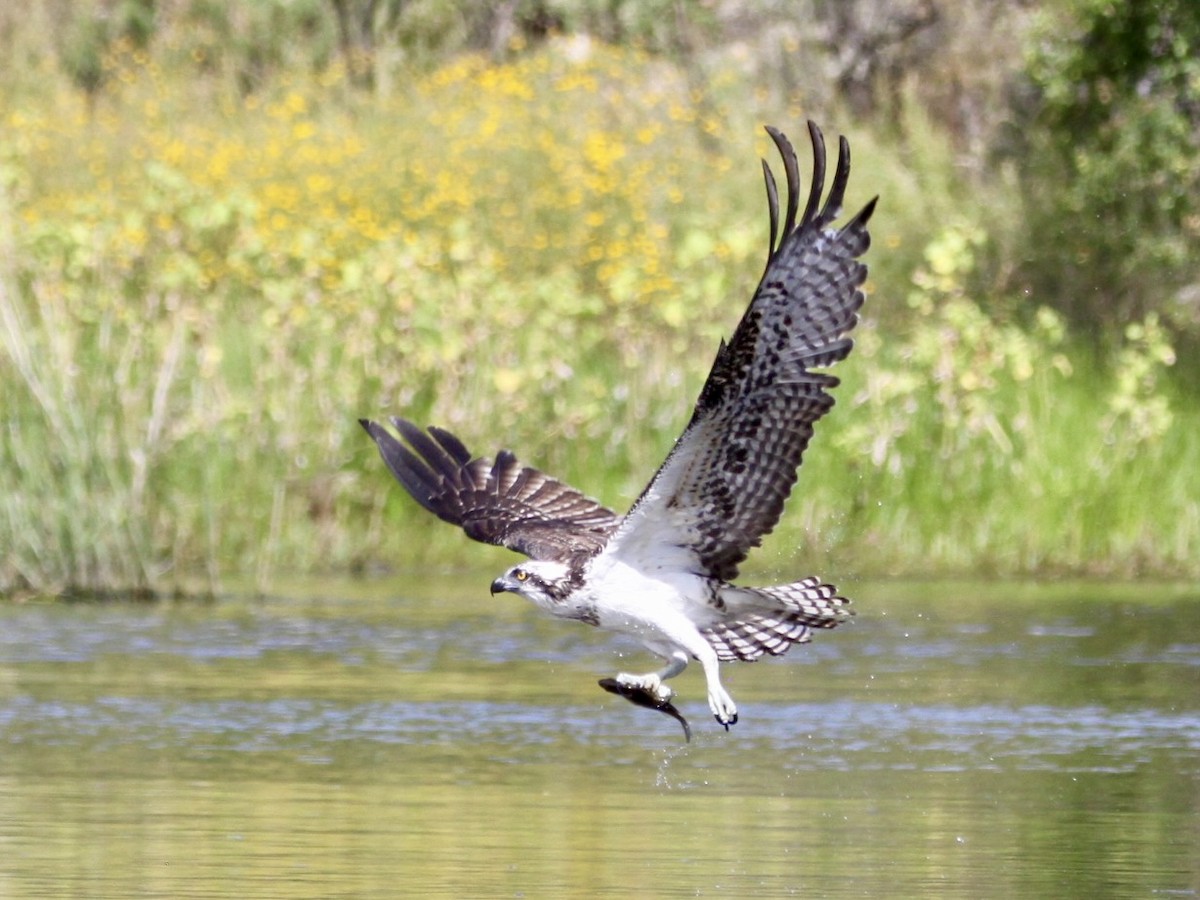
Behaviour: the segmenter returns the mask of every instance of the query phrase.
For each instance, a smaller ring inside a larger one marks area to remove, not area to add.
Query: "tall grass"
[[[450,427],[483,453],[506,445],[618,507],[635,496],[684,423],[720,337],[733,327],[761,269],[766,237],[756,154],[768,154],[758,123],[775,120],[801,138],[803,109],[757,109],[734,76],[702,98],[664,64],[633,52],[557,44],[504,66],[466,57],[412,83],[401,96],[369,104],[341,95],[336,74],[288,80],[247,99],[210,94],[203,83],[178,84],[133,50],[110,61],[115,89],[91,110],[51,83],[48,96],[5,98],[0,174],[0,590],[221,589],[224,579],[252,577],[262,588],[284,573],[455,565],[479,552],[449,528],[436,528],[392,483],[354,420],[394,412]],[[788,516],[758,564],[792,569],[796,545],[815,562],[860,572],[1198,572],[1200,490],[1195,409],[1169,399],[1170,349],[1155,322],[1134,323],[1119,366],[1087,363],[1051,312],[1031,312],[1026,328],[991,319],[970,294],[971,269],[997,205],[958,188],[934,140],[896,160],[883,139],[856,128],[852,206],[880,192],[866,323],[832,416],[821,425]]]

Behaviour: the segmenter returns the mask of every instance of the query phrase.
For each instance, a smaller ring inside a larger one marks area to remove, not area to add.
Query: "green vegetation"
[[[1079,0],[1072,39],[1039,42],[1030,65],[1030,77],[1042,101],[1022,152],[1030,159],[1027,204],[1030,215],[1028,278],[1060,295],[1059,304],[1080,331],[1104,338],[1120,333],[1122,323],[1159,311],[1191,330],[1193,346],[1200,317],[1196,260],[1200,250],[1200,10],[1189,0],[1117,3],[1109,0]]]
[[[1138,131],[1158,152],[1108,155],[1081,130],[1075,162],[1094,182],[987,148],[972,152],[939,112],[935,76],[918,70],[883,114],[857,89],[818,104],[740,65],[736,48],[718,53],[722,23],[607,19],[585,2],[543,34],[520,17],[499,51],[473,52],[470,24],[446,25],[447,4],[382,5],[366,32],[354,18],[372,3],[154,4],[142,0],[100,14],[81,2],[55,42],[40,44],[37,17],[0,28],[10,61],[0,80],[0,592],[213,590],[250,574],[260,587],[294,573],[459,564],[479,550],[419,512],[392,482],[355,419],[397,413],[450,427],[483,453],[503,445],[618,507],[634,497],[684,422],[720,338],[733,328],[761,270],[767,232],[756,156],[770,156],[761,123],[781,124],[802,147],[807,115],[850,137],[856,160],[849,207],[880,193],[865,321],[832,416],[822,423],[785,521],[756,564],[790,572],[797,552],[817,568],[861,574],[1039,573],[1200,574],[1200,410],[1187,289],[1196,290],[1194,194],[1180,195],[1196,145],[1194,79],[1162,78],[1178,95],[1144,111],[1178,138],[1172,145]],[[1049,51],[1021,63],[1022,38],[1043,49],[1048,26],[1033,19],[1011,36],[999,74],[1057,98],[1074,69]],[[1140,196],[1170,183],[1170,207],[1148,221],[1127,203],[1103,243],[1086,237],[1115,177]],[[1082,125],[1046,102],[1025,135],[1042,150]],[[1073,291],[1059,256],[1091,247],[1111,266]],[[1101,126],[1120,136],[1147,125],[1134,102]],[[1091,2],[1050,9],[1086,29]],[[1100,159],[1144,169],[1137,180],[1095,167]],[[553,33],[583,26],[624,46]]]

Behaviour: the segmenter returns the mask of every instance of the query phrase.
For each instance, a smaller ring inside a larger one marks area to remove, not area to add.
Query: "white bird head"
[[[544,609],[551,610],[560,603],[569,592],[570,568],[562,562],[542,560],[531,560],[514,566],[492,582],[490,589],[493,595],[503,592],[510,592],[520,595]]]

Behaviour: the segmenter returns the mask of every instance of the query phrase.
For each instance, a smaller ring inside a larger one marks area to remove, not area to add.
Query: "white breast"
[[[595,558],[589,566],[586,581],[589,598],[594,605],[600,627],[631,635],[657,654],[681,648],[691,655],[698,641],[704,642],[698,628],[710,623],[713,611],[707,602],[708,585],[701,577],[676,570],[646,573],[606,553]]]

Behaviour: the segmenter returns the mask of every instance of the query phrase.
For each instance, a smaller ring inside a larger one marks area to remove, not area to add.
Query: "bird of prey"
[[[848,600],[816,576],[765,588],[732,584],[746,556],[778,522],[815,424],[832,406],[837,378],[821,370],[849,355],[867,269],[859,259],[869,246],[868,225],[875,199],[837,228],[850,168],[849,144],[843,136],[829,194],[825,197],[826,155],[822,132],[809,122],[814,170],[806,204],[799,218],[800,182],[796,155],[786,136],[772,127],[766,129],[783,159],[787,194],[782,220],[776,180],[764,160],[770,234],[767,263],[752,299],[730,340],[721,343],[688,425],[644,491],[624,516],[501,450],[493,459],[473,456],[456,436],[436,426],[423,429],[401,418],[391,418],[394,431],[372,420],[361,420],[394,476],[421,506],[479,541],[503,546],[530,557],[491,582],[491,593],[518,593],[547,612],[632,636],[666,663],[660,670],[642,675],[618,674],[620,693],[642,704],[666,708],[675,692],[664,683],[696,659],[704,669],[710,712],[727,729],[738,717],[736,705],[721,683],[719,663],[782,654],[793,644],[808,641],[813,628],[834,628],[849,615]]]

